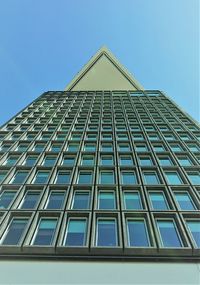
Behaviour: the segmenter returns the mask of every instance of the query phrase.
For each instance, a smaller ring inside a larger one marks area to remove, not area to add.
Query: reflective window
[[[68,171],[63,171],[59,170],[57,174],[56,180],[55,183],[58,184],[68,184],[70,180],[70,172]]]
[[[46,209],[60,209],[62,208],[65,196],[65,192],[55,191],[51,191],[48,198],[46,206]]]
[[[160,184],[160,181],[158,176],[156,172],[143,172],[143,176],[144,178],[145,184],[156,185],[156,184]]]
[[[130,210],[128,209],[133,210],[139,210],[143,208],[140,196],[141,195],[137,192],[124,192],[124,201],[125,209]]]
[[[119,151],[123,152],[124,151],[130,151],[130,146],[127,142],[127,144],[119,144]]]
[[[65,246],[84,246],[86,245],[87,227],[87,220],[85,219],[76,219],[73,218],[69,219],[67,224],[66,235],[64,243]]]
[[[90,152],[96,151],[96,144],[86,143],[84,147],[84,150]]]
[[[82,158],[82,165],[85,165],[83,166],[88,165],[94,165],[94,156],[89,156],[83,155]]]
[[[113,145],[112,144],[108,144],[102,143],[101,148],[102,151],[108,152],[112,152],[113,150]]]
[[[160,237],[160,241],[163,247],[182,247],[182,242],[179,235],[178,230],[173,220],[157,220],[157,225]]]
[[[195,210],[196,208],[189,194],[190,193],[184,192],[174,192],[175,197],[181,210]]]
[[[150,245],[146,223],[144,219],[127,219],[127,226],[128,244],[129,246],[140,247],[149,247]]]
[[[69,166],[74,165],[75,159],[75,157],[71,156],[64,156],[63,160],[62,165],[67,165],[65,166],[71,165]]]
[[[3,181],[7,174],[7,171],[0,171],[0,183]]]
[[[4,190],[6,191],[3,191],[0,195],[0,209],[7,209],[10,205],[14,198],[16,194],[16,192],[10,191]]]
[[[44,162],[43,161],[43,166],[48,166],[46,167],[50,166],[53,166],[55,164],[56,158],[55,156],[46,156]]]
[[[28,174],[28,171],[17,171],[14,176],[12,180],[11,181],[12,184],[22,184],[25,180]]]
[[[188,172],[187,174],[189,178],[189,179],[193,185],[200,185],[200,172]]]
[[[137,178],[135,172],[131,172],[121,171],[121,178],[122,184],[137,184]]]
[[[120,165],[123,166],[133,165],[133,161],[131,156],[120,156]]]
[[[115,193],[110,191],[100,191],[98,195],[98,209],[116,209]]]
[[[100,174],[100,183],[103,184],[115,184],[115,179],[113,171],[101,171]]]
[[[140,157],[139,159],[141,167],[142,166],[152,166],[153,164],[152,159],[151,158],[147,156],[148,157]]]
[[[168,157],[159,157],[159,162],[161,166],[169,166],[173,165],[173,164],[170,158]]]
[[[43,184],[47,182],[49,176],[49,172],[45,171],[38,171],[36,174],[36,175],[33,181],[34,184]]]
[[[1,240],[1,244],[6,245],[17,245],[19,244],[24,233],[27,225],[28,223],[28,218],[13,218],[9,224]]]
[[[101,218],[97,219],[96,241],[96,245],[105,247],[105,246],[109,247],[113,247],[118,246],[118,236],[117,227],[117,223],[116,219],[104,219]]]
[[[113,156],[103,155],[101,157],[101,165],[113,165]]]
[[[75,190],[73,199],[72,203],[72,207],[70,208],[75,209],[89,209],[90,205],[90,192],[88,191],[76,191]]]
[[[61,149],[62,145],[60,144],[52,144],[51,149],[52,152],[59,152]]]
[[[36,230],[36,233],[33,239],[32,245],[50,245],[52,244],[54,239],[57,222],[57,219],[49,219],[41,218],[38,226]]]
[[[153,209],[158,210],[167,210],[169,209],[169,205],[168,204],[165,196],[163,192],[159,192],[157,191],[155,192],[149,192],[149,195],[152,206]]]
[[[71,152],[77,152],[79,148],[79,144],[73,143],[69,143],[68,146],[67,150]]]
[[[91,184],[93,179],[93,175],[91,171],[80,171],[79,174],[78,180],[78,184]]]
[[[184,157],[179,157],[178,160],[181,166],[191,166],[192,164],[190,160],[188,159],[190,158]]]
[[[5,162],[4,164],[8,166],[13,166],[17,161],[19,157],[20,156],[12,156],[8,157],[8,158]]]
[[[174,185],[179,185],[183,184],[183,182],[181,178],[177,172],[165,172],[165,174],[167,178],[169,184]]]
[[[26,158],[25,162],[24,163],[25,166],[33,166],[35,163],[38,157],[39,156],[34,156],[28,155]]]
[[[24,197],[21,203],[19,208],[22,209],[33,209],[35,208],[39,198],[40,194],[40,192],[32,191],[27,191],[27,192]]]
[[[187,220],[186,222],[189,230],[197,247],[200,248],[200,221],[198,220]]]

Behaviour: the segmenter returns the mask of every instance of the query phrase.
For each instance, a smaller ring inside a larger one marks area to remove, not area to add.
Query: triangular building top
[[[143,87],[137,81],[118,61],[115,57],[106,47],[102,47],[89,61],[82,69],[66,87],[65,90],[78,91],[83,90],[81,91],[92,90],[143,90]]]

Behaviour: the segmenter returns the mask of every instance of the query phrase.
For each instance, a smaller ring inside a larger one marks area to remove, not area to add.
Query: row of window
[[[120,247],[119,228],[117,219],[113,217],[99,217],[96,219],[95,234],[95,240],[94,245],[98,247]],[[127,246],[134,247],[151,247],[154,245],[152,239],[146,219],[137,217],[127,217],[125,224],[127,240]],[[70,217],[66,223],[64,237],[60,245],[70,247],[82,247],[87,246],[88,234],[88,217]],[[159,240],[159,246],[166,248],[178,248],[186,246],[176,222],[173,218],[166,219],[156,218],[155,222]],[[58,218],[49,217],[45,218],[41,217],[30,241],[30,245],[45,246],[51,246],[55,243],[56,230],[58,226]],[[25,217],[18,218],[14,217],[10,222],[4,232],[0,240],[0,245],[19,245],[29,224],[29,218]],[[196,219],[186,219],[185,222],[195,247],[200,247],[200,221]]]

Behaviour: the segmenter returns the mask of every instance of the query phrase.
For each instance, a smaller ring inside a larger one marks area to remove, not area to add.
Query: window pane
[[[33,244],[36,245],[51,245],[53,242],[53,240],[57,223],[57,219],[41,219],[41,220],[37,229],[35,238],[34,239]]]
[[[97,236],[96,240],[97,246],[106,246],[110,247],[117,246],[118,244],[117,228],[117,224],[115,219],[98,219],[97,222]]]
[[[92,182],[92,173],[90,172],[80,172],[79,177],[78,183],[81,184],[91,184]]]
[[[169,157],[168,159],[167,157],[165,158],[164,156],[163,158],[159,158],[160,165],[163,166],[171,166],[172,164],[172,162]]]
[[[141,157],[140,160],[140,165],[143,166],[149,166],[153,165],[153,163],[151,159],[152,158],[145,157]]]
[[[104,165],[113,165],[113,157],[111,156],[102,156],[101,159],[101,164]]]
[[[72,205],[72,209],[89,209],[90,203],[90,196],[89,192],[77,191],[74,194],[73,204]]]
[[[74,165],[75,159],[74,157],[66,157],[68,156],[64,157],[63,161],[63,165],[67,165],[65,166],[71,165],[69,166]]]
[[[49,174],[49,172],[38,171],[36,174],[36,176],[34,180],[34,184],[42,184],[47,182]]]
[[[70,180],[70,172],[60,171],[59,171],[57,175],[56,182],[56,184],[68,184]]]
[[[200,185],[200,174],[197,172],[193,172],[195,173],[187,173],[188,176],[190,180],[193,185]]]
[[[177,172],[166,172],[165,174],[167,178],[169,184],[178,185],[183,184],[183,183],[180,177]]]
[[[121,173],[122,179],[122,184],[137,184],[137,180],[136,176],[134,172],[123,172]]]
[[[28,174],[28,171],[18,171],[15,175],[12,181],[10,182],[13,184],[22,184],[25,180]]]
[[[99,209],[114,209],[116,208],[115,201],[115,194],[112,192],[99,192]]]
[[[87,224],[87,220],[85,219],[70,219],[68,222],[67,228],[67,232],[65,242],[65,246],[84,246],[86,243],[86,238]]]
[[[16,193],[11,191],[4,191],[0,196],[0,209],[7,209],[13,200],[13,197],[14,199]]]
[[[180,208],[183,210],[195,210],[195,208],[191,198],[187,192],[183,193],[185,192],[177,192],[173,194],[175,195],[175,196]]]
[[[138,210],[143,208],[142,206],[141,199],[139,193],[135,192],[134,193],[128,192],[124,192],[124,198],[125,208],[128,209],[138,209]]]
[[[115,183],[114,178],[114,173],[112,172],[101,172],[100,175],[100,183],[103,184],[113,184]]]
[[[168,204],[164,195],[164,193],[160,192],[153,192],[149,193],[149,194],[152,206],[153,209],[158,210],[165,210],[169,209],[169,208]]]
[[[65,194],[64,192],[57,192],[52,191],[49,196],[47,203],[46,209],[61,209],[63,205]]]
[[[82,165],[94,165],[94,156],[83,156],[82,159]]]
[[[191,220],[189,221],[188,219],[187,224],[187,225],[190,231],[195,242],[198,248],[199,247],[200,249],[200,221],[194,220],[193,221]]]
[[[164,247],[182,247],[182,243],[179,237],[178,232],[173,221],[169,220],[158,220],[157,223],[158,229],[160,234],[161,242]]]
[[[152,172],[144,172],[143,176],[144,175],[145,184],[149,184],[152,185],[156,184],[160,184],[159,178],[158,177],[156,173]]]
[[[36,156],[32,157],[34,156],[28,156],[26,159],[24,164],[27,166],[33,166],[35,163],[37,159],[37,157]]]
[[[125,166],[129,165],[133,165],[133,161],[131,157],[129,156],[121,156],[120,159],[120,165]]]
[[[20,240],[22,237],[28,222],[28,219],[20,219],[14,218],[10,223],[6,231],[4,236],[3,237],[2,244],[5,245],[15,245],[19,244]]]
[[[43,165],[46,166],[53,166],[56,160],[56,157],[46,157],[44,162]]]
[[[38,192],[32,192],[28,191],[25,196],[21,204],[20,208],[23,209],[34,209],[38,201],[38,199],[40,195],[40,193]]]
[[[181,166],[191,166],[192,165],[190,160],[188,158],[184,157],[179,157],[178,159]]]
[[[128,239],[129,246],[142,247],[148,247],[149,245],[149,241],[148,234],[145,222],[144,220],[127,220]]]

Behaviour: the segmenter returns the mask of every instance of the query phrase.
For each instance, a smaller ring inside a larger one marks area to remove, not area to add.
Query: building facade
[[[200,224],[200,142],[200,129],[197,123],[162,92],[155,90],[145,90],[119,63],[107,49],[102,48],[70,83],[64,91],[47,91],[0,128],[0,273],[2,277],[0,284],[199,284]],[[10,268],[13,274],[6,274]]]

